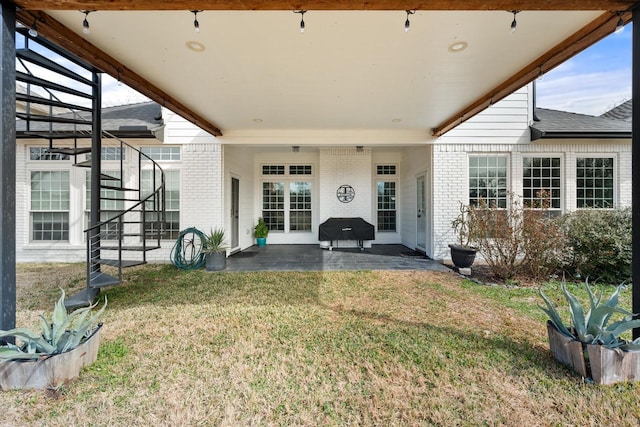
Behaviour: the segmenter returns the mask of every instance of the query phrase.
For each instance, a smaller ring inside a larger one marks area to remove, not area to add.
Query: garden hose
[[[176,267],[182,270],[193,270],[201,268],[205,263],[205,255],[202,251],[206,235],[196,228],[192,227],[180,232],[171,252],[171,261]]]

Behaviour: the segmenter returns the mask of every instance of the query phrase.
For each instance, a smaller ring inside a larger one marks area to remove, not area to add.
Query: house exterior
[[[167,228],[160,250],[149,252],[147,260],[168,263],[171,249],[180,230],[194,226],[205,232],[217,227],[224,227],[231,252],[247,249],[255,243],[252,231],[259,217],[265,218],[270,228],[268,244],[308,244],[329,246],[318,239],[318,226],[330,217],[360,217],[375,226],[375,239],[364,244],[402,244],[441,261],[449,258],[448,244],[455,241],[450,222],[459,213],[459,202],[468,203],[481,197],[505,204],[508,192],[531,198],[541,189],[552,192],[551,210],[560,213],[586,207],[631,206],[631,139],[630,108],[624,105],[600,117],[596,117],[534,108],[534,89],[531,83],[436,140],[413,133],[390,143],[389,136],[372,131],[326,132],[292,131],[233,134],[215,137],[153,102],[103,109],[103,128],[155,159],[165,170],[167,178]],[[47,154],[44,140],[21,138],[17,139],[16,252],[18,262],[83,261],[87,258],[84,231],[88,222],[88,170],[74,166],[73,156]],[[102,171],[117,170],[119,164],[136,161],[125,149],[124,158],[109,139],[103,139]],[[356,246],[356,241],[340,241],[333,245]],[[351,197],[340,196],[346,190]]]

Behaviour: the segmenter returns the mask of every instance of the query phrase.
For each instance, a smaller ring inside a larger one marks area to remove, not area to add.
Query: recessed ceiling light
[[[451,44],[448,48],[449,52],[455,53],[460,52],[464,50],[468,47],[468,43],[463,41],[459,41],[461,42],[455,42]]]
[[[402,121],[403,120],[399,118],[396,118],[392,119],[393,124],[394,123],[398,123]]]
[[[256,123],[260,123],[263,122],[263,119],[259,118],[255,118],[251,120]]]
[[[202,43],[195,41],[187,41],[185,45],[189,49],[195,52],[202,52],[206,49],[204,45]]]

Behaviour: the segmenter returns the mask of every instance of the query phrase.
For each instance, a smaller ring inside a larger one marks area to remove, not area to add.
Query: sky
[[[593,115],[599,115],[631,98],[631,56],[632,24],[628,24],[622,33],[612,34],[546,74],[537,83],[537,107]],[[103,75],[103,106],[120,105],[148,101],[145,97],[107,75]]]
[[[632,24],[628,24],[622,33],[612,34],[544,75],[537,83],[537,107],[552,109],[592,115],[600,115],[627,100],[631,99],[631,58]]]

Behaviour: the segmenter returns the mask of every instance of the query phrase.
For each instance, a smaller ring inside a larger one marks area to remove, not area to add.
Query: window
[[[542,194],[548,194],[548,209],[552,215],[556,215],[560,214],[561,204],[561,161],[559,157],[523,157],[523,198],[524,206],[530,208],[538,206]]]
[[[396,175],[396,165],[377,165],[377,175]]]
[[[478,206],[481,200],[490,207],[507,208],[507,157],[503,156],[473,156],[469,158],[469,203],[473,206]]]
[[[376,166],[376,173],[380,179],[377,183],[377,230],[381,232],[395,232],[397,229],[397,215],[396,206],[397,182],[392,180],[397,173],[397,166],[384,164]]]
[[[69,171],[31,171],[31,240],[36,241],[69,241],[69,222],[70,194]]]
[[[140,150],[141,152],[153,160],[158,161],[177,161],[181,160],[181,153],[180,146],[161,146],[157,147],[141,147]]]
[[[614,208],[614,158],[578,158],[576,171],[577,181],[577,208]]]
[[[285,231],[284,186],[284,182],[263,182],[262,201],[263,199],[262,216],[270,231]]]
[[[262,174],[265,175],[284,175],[285,173],[285,166],[283,165],[263,165],[262,168]]]
[[[381,181],[377,183],[377,227],[378,231],[385,231],[396,232],[396,182]]]
[[[289,199],[289,210],[290,220],[289,231],[311,231],[312,223],[311,196],[311,182],[290,182]]]
[[[312,182],[309,178],[313,173],[312,165],[295,164],[291,165],[262,165],[262,175],[267,176],[279,175],[277,180],[266,178],[262,185],[262,216],[270,231],[289,232],[311,232],[313,215],[312,206]],[[305,179],[301,180],[304,175]]]
[[[58,161],[69,160],[70,158],[69,154],[54,153],[50,153],[48,147],[30,147],[29,151],[30,155],[30,160],[35,161]]]
[[[165,214],[164,229],[161,235],[161,239],[176,240],[180,231],[180,220],[179,216],[180,204],[180,171],[176,170],[165,170]],[[150,238],[155,238],[158,226],[158,214],[152,210],[153,206],[153,202],[148,202],[147,208],[149,211],[145,213],[146,224],[145,233]],[[153,172],[145,169],[142,173],[142,178],[141,187],[146,195],[150,194],[154,187],[154,179]],[[159,185],[159,177],[156,171],[155,182],[155,188]]]
[[[126,151],[124,147],[101,147],[101,160],[108,161],[117,161],[126,159]],[[86,154],[86,159],[89,160],[92,158],[91,153]]]
[[[100,200],[100,222],[106,221],[112,218],[124,210],[124,192],[116,189],[102,188],[100,191],[101,202]],[[85,205],[86,228],[90,223],[91,201],[91,171],[87,171],[85,181],[86,185],[85,196],[86,198]],[[109,240],[118,240],[118,224],[115,222],[101,227],[100,233],[103,238]],[[115,178],[114,180],[101,180],[101,185],[106,186],[117,187],[121,185],[120,181],[121,171],[104,171],[103,174]]]

